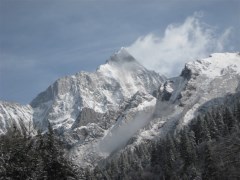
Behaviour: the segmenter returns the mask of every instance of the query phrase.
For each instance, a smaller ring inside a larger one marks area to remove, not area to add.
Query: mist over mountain
[[[28,131],[32,137],[37,137],[37,131],[41,130],[43,134],[49,132],[49,125],[53,128],[54,133],[59,137],[64,145],[64,153],[67,159],[80,168],[108,167],[105,161],[114,160],[114,157],[118,157],[129,151],[133,152],[146,143],[153,142],[157,139],[166,139],[169,133],[177,133],[190,125],[193,119],[202,114],[207,113],[209,109],[226,104],[232,96],[238,94],[240,89],[240,53],[215,53],[204,59],[200,59],[187,63],[179,76],[168,78],[158,73],[147,69],[142,65],[129,53],[127,49],[122,48],[108,59],[105,64],[99,66],[95,72],[80,72],[74,75],[63,77],[57,80],[44,91],[39,94],[29,105],[22,105],[14,103],[0,101],[0,134],[5,135],[13,128],[18,129],[21,135]]]

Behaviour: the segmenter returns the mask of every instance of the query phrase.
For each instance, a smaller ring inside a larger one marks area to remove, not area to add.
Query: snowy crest
[[[20,129],[33,128],[33,124],[38,128],[45,129],[49,122],[62,136],[65,143],[71,147],[68,151],[69,158],[78,165],[85,166],[94,166],[98,161],[112,153],[117,151],[122,148],[131,147],[144,141],[153,139],[157,136],[163,137],[170,130],[175,130],[181,128],[189,123],[199,112],[210,108],[210,107],[224,103],[224,99],[227,95],[239,92],[240,88],[240,53],[216,53],[207,58],[187,63],[180,76],[167,79],[155,72],[148,70],[144,67],[124,48],[123,48],[113,55],[93,73],[85,72],[80,72],[74,75],[61,78],[48,87],[47,90],[41,93],[32,101],[30,105],[24,106],[12,103],[0,102],[0,134],[6,132],[8,128],[14,124]]]
[[[105,113],[108,111],[117,111],[120,105],[126,101],[139,91],[151,94],[164,81],[164,77],[161,77],[158,73],[148,70],[141,65],[128,53],[126,49],[122,48],[119,52],[116,53],[107,60],[106,64],[100,66],[95,73],[80,72],[75,75],[62,78],[58,80],[45,91],[37,96],[31,103],[32,107],[34,108],[35,122],[40,123],[44,128],[48,121],[54,125],[57,128],[62,126],[67,129],[71,128],[72,125],[83,108],[89,108],[99,113]]]
[[[222,76],[227,74],[228,73],[239,74],[240,72],[240,59],[239,61],[240,56],[239,53],[216,53],[212,54],[207,58],[200,60],[190,62],[186,64],[186,68],[192,71],[191,72],[191,73],[196,75],[200,74],[208,76],[208,78],[214,78]]]

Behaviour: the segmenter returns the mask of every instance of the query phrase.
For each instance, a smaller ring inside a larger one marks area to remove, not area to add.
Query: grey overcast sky
[[[239,51],[240,47],[240,0],[0,0],[0,99],[24,104],[28,103],[39,93],[44,90],[58,78],[81,71],[94,71],[98,65],[103,64],[107,58],[121,47],[128,47],[129,51],[147,67],[168,75],[178,75],[179,70],[175,71],[174,67],[182,66],[186,60],[178,62],[177,58],[193,58],[199,56],[205,56],[210,52]],[[168,54],[164,50],[166,46]]]

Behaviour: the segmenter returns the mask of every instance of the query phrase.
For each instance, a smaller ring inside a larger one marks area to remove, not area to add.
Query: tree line
[[[166,138],[157,140],[152,142],[146,142],[139,145],[133,149],[124,151],[116,157],[111,157],[107,159],[103,163],[92,170],[86,170],[85,179],[90,180],[96,180],[101,179],[110,180],[114,179],[119,180],[171,180],[188,179],[219,180],[235,180],[240,179],[240,102],[238,102],[232,106],[220,106],[210,110],[207,112],[194,118],[188,126],[184,128],[179,132],[175,133],[169,133]]]
[[[37,136],[32,136],[26,133],[21,133],[15,126],[4,135],[0,136],[0,179],[17,180],[29,179],[38,180],[60,180],[71,179],[98,180],[176,180],[180,179],[227,180],[235,180],[240,179],[240,103],[239,101],[232,106],[220,106],[210,110],[209,111],[194,118],[189,125],[182,129],[180,132],[170,133],[165,138],[144,142],[134,147],[126,149],[114,154],[106,159],[104,159],[94,168],[80,169],[72,164],[65,156],[64,144],[55,133],[51,126],[48,127],[48,132],[44,133],[38,132]]]
[[[48,132],[43,134],[39,131],[36,136],[32,136],[26,132],[22,133],[15,126],[11,129],[4,135],[0,136],[0,180],[54,180],[77,179],[77,172],[75,166],[69,161],[67,159],[64,154],[64,149],[63,145],[58,137],[54,132],[51,126],[49,124],[48,128]]]

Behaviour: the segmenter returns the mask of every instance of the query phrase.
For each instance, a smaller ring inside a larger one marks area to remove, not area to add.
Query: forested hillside
[[[99,180],[103,179],[110,180],[114,179],[121,180],[125,180],[136,179],[143,180],[147,179],[151,180],[164,179],[197,179],[236,180],[240,178],[240,104],[237,100],[232,106],[225,105],[214,108],[192,120],[191,123],[179,132],[169,133],[166,138],[145,142],[134,148],[128,149],[113,155],[102,161],[93,169],[81,169],[75,166],[66,159],[64,155],[64,145],[61,140],[55,133],[49,125],[48,133],[43,134],[39,132],[37,136],[33,137],[26,133],[22,135],[15,127],[6,134],[1,136],[0,145],[0,179],[10,179],[14,180],[21,179],[76,179]]]
[[[51,180],[56,179],[77,179],[77,172],[75,167],[65,158],[64,153],[64,147],[60,140],[56,135],[50,125],[47,133],[43,134],[40,131],[37,136],[33,137],[27,132],[23,134],[14,126],[13,129],[9,129],[8,133],[0,137],[0,179],[3,180],[7,179],[10,180],[24,180],[31,179],[35,180],[42,179],[47,179]]]
[[[206,113],[195,118],[190,125],[179,132],[168,134],[166,139],[159,139],[153,142],[147,142],[135,148],[135,149],[126,151],[120,154],[119,158],[110,158],[108,159],[104,168],[97,167],[90,173],[87,171],[85,179],[137,179],[148,180],[167,179],[212,179],[235,180],[240,179],[240,133],[239,129],[240,125],[240,104],[239,102],[230,107],[226,106],[220,106],[210,110]]]

